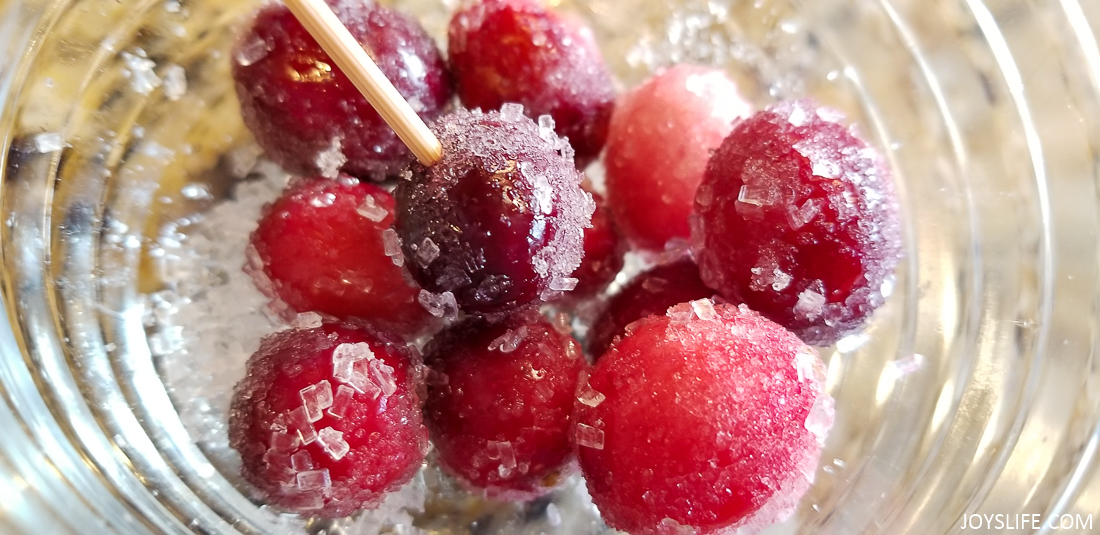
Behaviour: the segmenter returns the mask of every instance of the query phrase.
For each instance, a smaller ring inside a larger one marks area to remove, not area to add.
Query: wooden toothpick
[[[422,164],[430,166],[442,159],[442,147],[438,139],[415,112],[323,0],[284,0],[289,9],[367,99]]]

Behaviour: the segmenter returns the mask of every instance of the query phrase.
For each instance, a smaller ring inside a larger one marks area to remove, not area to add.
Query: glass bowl
[[[1100,26],[1100,3],[1077,0],[744,0],[563,0],[551,2],[590,21],[619,84],[629,88],[660,67],[686,61],[725,68],[755,105],[806,95],[842,111],[889,158],[900,191],[905,223],[905,258],[888,301],[865,332],[822,350],[838,415],[810,491],[791,520],[771,529],[778,533],[940,533],[997,528],[980,515],[1000,515],[1001,529],[1032,527],[1039,532],[1092,532],[1100,509],[1100,364],[1097,360],[1100,283],[1100,51],[1094,33]],[[524,505],[495,504],[462,493],[430,466],[378,511],[339,521],[316,523],[254,503],[224,442],[228,393],[261,335],[278,327],[240,270],[248,221],[287,177],[261,159],[239,117],[228,69],[234,35],[260,1],[140,0],[8,0],[0,5],[0,127],[4,145],[0,201],[3,310],[0,349],[0,533],[606,533],[577,479],[549,498]],[[440,41],[454,0],[395,0],[390,4],[417,14]]]

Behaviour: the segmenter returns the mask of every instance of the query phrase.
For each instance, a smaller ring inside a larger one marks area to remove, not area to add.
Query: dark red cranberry
[[[269,157],[293,173],[322,175],[333,177],[338,169],[361,178],[380,179],[399,172],[412,157],[408,149],[285,6],[280,4],[264,7],[236,45],[232,69],[244,121]],[[398,90],[427,121],[439,116],[453,93],[443,59],[434,42],[413,18],[371,2],[328,0],[338,16]]]
[[[400,181],[395,193],[398,209],[397,226],[411,271],[423,288],[438,295],[450,291],[464,312],[478,314],[499,313],[558,296],[562,290],[571,290],[577,282],[571,275],[583,257],[583,229],[589,224],[594,202],[580,187],[581,175],[563,155],[569,146],[547,129],[541,129],[521,113],[518,105],[506,105],[501,112],[458,111],[443,118],[432,127],[444,146],[443,160],[428,169],[414,161],[409,178]]]
[[[242,456],[242,476],[255,486],[264,501],[296,513],[327,517],[343,517],[359,509],[377,507],[383,495],[408,481],[421,465],[427,446],[427,432],[421,421],[420,404],[415,385],[418,374],[405,344],[359,324],[327,324],[311,329],[284,331],[264,338],[259,349],[247,362],[247,376],[236,385],[229,417],[229,442]]]
[[[806,101],[782,102],[739,123],[711,158],[696,197],[697,228],[693,229],[694,246],[704,282],[730,299],[741,302],[796,333],[809,344],[825,346],[858,329],[884,301],[893,285],[893,273],[901,255],[901,235],[897,201],[889,172],[878,153],[842,123],[839,114]]]
[[[314,311],[338,318],[360,317],[399,334],[413,334],[425,327],[429,316],[418,300],[419,288],[409,283],[398,265],[402,260],[396,234],[390,227],[393,223],[394,200],[390,194],[376,184],[360,182],[346,175],[337,180],[318,178],[298,181],[285,191],[279,199],[266,207],[257,229],[251,234],[248,267],[259,288],[270,297],[279,299],[294,312]]]
[[[425,418],[442,465],[466,485],[497,499],[525,500],[544,494],[555,487],[572,456],[572,447],[569,432],[577,378],[586,365],[577,343],[568,336],[560,334],[540,315],[531,311],[515,314],[494,325],[479,319],[471,319],[450,328],[433,339],[426,351],[426,363],[432,370],[429,381]]]
[[[656,75],[619,98],[612,116],[604,161],[607,170],[606,181],[609,204],[624,235],[635,245],[644,249],[661,250],[669,240],[676,238],[687,239],[690,234],[688,219],[693,210],[694,196],[710,155],[732,129],[734,121],[751,113],[751,107],[738,93],[736,85],[720,70],[687,65],[679,65]]]
[[[692,259],[686,257],[677,261],[655,267],[637,276],[610,298],[605,308],[590,329],[586,340],[589,352],[595,359],[601,357],[611,345],[615,337],[623,335],[627,325],[650,315],[664,315],[668,308],[681,303],[713,296],[715,292],[704,284],[700,278],[698,267]]]
[[[508,102],[521,103],[531,118],[549,114],[556,124],[558,134],[567,138],[576,152],[577,165],[582,168],[597,157],[605,141],[614,100],[612,81],[589,29],[574,21],[563,19],[540,3],[530,0],[481,0],[457,12],[451,20],[448,33],[448,55],[454,74],[457,92],[463,104],[469,108],[496,109]]]
[[[592,196],[596,206],[591,219],[591,227],[584,229],[584,256],[579,267],[575,270],[572,276],[578,281],[575,288],[566,294],[566,297],[579,298],[589,297],[603,290],[615,277],[623,267],[625,247],[602,196],[586,189]]]
[[[824,391],[825,368],[813,350],[784,328],[746,309],[700,300],[675,306],[664,316],[651,316],[636,323],[595,366],[590,377],[579,386],[575,430],[579,462],[594,502],[610,526],[631,533],[724,533],[740,526],[765,526],[789,516],[811,483],[824,437],[832,423],[832,400]]]

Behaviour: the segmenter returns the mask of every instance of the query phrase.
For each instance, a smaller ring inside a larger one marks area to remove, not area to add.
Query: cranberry
[[[418,288],[410,284],[394,261],[403,258],[396,246],[396,233],[389,228],[393,222],[394,201],[388,192],[376,185],[345,176],[337,180],[318,178],[298,181],[285,191],[279,199],[266,207],[257,229],[251,235],[248,267],[260,289],[270,297],[279,299],[295,312],[315,311],[339,318],[360,317],[398,333],[413,334],[425,326],[428,316],[418,301]],[[391,242],[387,251],[387,234]]]
[[[569,427],[578,375],[586,367],[578,346],[573,339],[554,330],[549,323],[535,312],[529,311],[512,315],[495,325],[476,318],[456,325],[434,338],[426,350],[426,363],[433,371],[434,380],[429,381],[425,418],[442,465],[466,485],[497,499],[527,500],[554,489],[572,455]]]
[[[839,113],[817,107],[809,100],[780,103],[739,123],[711,158],[694,202],[699,215],[693,238],[703,280],[728,298],[741,302],[795,332],[809,344],[826,346],[860,327],[887,296],[902,249],[898,208],[889,172],[877,152],[839,122]]]
[[[791,333],[747,309],[700,300],[675,306],[665,315],[642,319],[597,363],[588,380],[580,385],[575,415],[579,462],[593,500],[610,526],[632,533],[710,533],[746,525],[764,525],[787,518],[809,486],[824,436],[832,423],[832,400],[822,389],[826,370],[814,351]]]
[[[625,248],[602,196],[586,189],[592,196],[595,203],[595,209],[592,215],[590,227],[584,230],[583,246],[584,256],[579,267],[575,270],[572,276],[578,280],[575,288],[566,297],[582,298],[591,296],[603,290],[615,277],[624,265],[624,256]]]
[[[383,494],[407,482],[420,466],[427,448],[427,433],[423,427],[410,354],[405,345],[368,327],[346,324],[326,324],[316,328],[285,331],[266,337],[247,364],[247,375],[235,388],[229,419],[229,444],[242,455],[242,476],[256,487],[265,501],[298,513],[327,517],[343,517],[359,509],[377,506]]]
[[[263,8],[235,48],[232,69],[244,121],[268,156],[293,173],[334,175],[337,169],[362,178],[380,179],[398,172],[412,158],[408,149],[285,6],[273,5]],[[426,121],[439,116],[453,93],[443,58],[432,40],[414,19],[371,2],[328,0],[339,18],[378,64],[381,70]]]
[[[427,290],[438,295],[450,291],[461,309],[472,314],[495,314],[557,296],[562,290],[570,290],[577,281],[570,276],[583,257],[583,229],[588,226],[593,207],[591,197],[580,189],[581,176],[568,159],[568,144],[522,115],[518,105],[510,104],[499,112],[459,111],[440,120],[432,128],[443,144],[443,160],[428,169],[414,161],[410,178],[400,181],[395,193],[398,209],[397,226],[414,278]]]
[[[548,113],[556,122],[558,134],[567,138],[576,152],[577,164],[582,168],[597,157],[604,143],[614,101],[612,81],[589,29],[571,20],[566,20],[533,0],[483,0],[458,11],[451,20],[448,32],[448,52],[459,97],[465,106],[472,108],[497,109],[505,103],[514,102],[524,105],[532,119]]]
[[[657,75],[620,97],[612,116],[604,161],[607,169],[606,182],[609,202],[617,222],[627,238],[638,247],[658,251],[672,238],[687,239],[690,233],[688,219],[692,212],[695,191],[702,178],[710,152],[717,147],[732,128],[733,121],[751,113],[751,107],[739,96],[736,86],[721,70],[680,64]]]
[[[614,338],[623,334],[627,326],[635,321],[651,315],[664,315],[668,308],[684,302],[711,297],[716,293],[701,281],[696,263],[691,258],[683,258],[677,261],[655,267],[637,276],[610,298],[605,308],[590,329],[586,340],[590,354],[596,358],[602,356],[612,344]]]

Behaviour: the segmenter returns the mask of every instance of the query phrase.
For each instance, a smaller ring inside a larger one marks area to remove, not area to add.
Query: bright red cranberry
[[[890,292],[895,268],[902,253],[898,206],[889,172],[878,153],[844,125],[838,112],[818,107],[808,101],[782,102],[739,123],[711,158],[694,202],[699,216],[692,237],[704,282],[730,299],[741,302],[793,331],[808,343],[821,346],[832,344],[844,335],[859,329]]]
[[[627,325],[650,315],[664,315],[668,308],[684,302],[712,297],[715,293],[700,280],[698,267],[692,259],[686,257],[677,261],[655,267],[637,276],[610,298],[605,308],[588,332],[587,345],[590,354],[597,359],[605,353],[616,337],[624,334]]]
[[[733,121],[752,112],[750,105],[741,98],[734,83],[720,70],[681,64],[658,74],[621,97],[612,116],[604,161],[607,171],[606,180],[609,203],[623,234],[638,247],[659,251],[672,238],[688,239],[690,233],[688,219],[693,210],[695,191],[702,178],[709,156],[731,130]]]
[[[602,357],[578,391],[575,434],[580,465],[595,504],[611,527],[632,533],[712,533],[746,525],[766,525],[789,516],[812,480],[825,432],[832,426],[832,399],[823,392],[825,368],[813,350],[788,331],[745,308],[700,300],[675,306],[664,316],[652,316],[639,322]]]
[[[591,219],[591,227],[584,229],[584,256],[579,267],[575,270],[572,276],[578,281],[575,288],[566,294],[566,297],[582,298],[591,296],[603,290],[615,277],[624,265],[625,245],[621,239],[602,196],[586,189],[592,196],[596,206]]]
[[[244,121],[268,156],[293,173],[334,176],[338,169],[361,178],[379,179],[398,173],[412,157],[408,149],[285,6],[271,5],[260,11],[251,27],[241,38],[234,51],[233,74]],[[371,2],[328,0],[338,16],[398,90],[427,121],[439,116],[453,93],[443,58],[432,40],[414,19]]]
[[[555,487],[572,456],[569,428],[578,376],[586,365],[576,342],[568,336],[560,334],[540,315],[531,311],[514,314],[496,325],[475,318],[454,326],[433,339],[426,351],[426,364],[432,368],[424,417],[443,466],[466,485],[497,499],[526,500],[546,493]]]
[[[589,29],[574,21],[563,19],[538,2],[530,0],[481,0],[457,12],[452,19],[448,31],[448,53],[459,97],[466,107],[490,110],[510,102],[521,103],[532,118],[550,114],[557,126],[557,133],[568,139],[576,153],[577,165],[582,168],[597,157],[604,143],[614,101],[614,91],[610,76]]]
[[[469,313],[490,314],[505,312],[538,301],[553,298],[577,284],[571,275],[583,256],[583,230],[589,223],[594,201],[580,187],[581,175],[562,154],[569,151],[567,143],[522,115],[519,106],[510,103],[499,112],[459,111],[444,117],[432,127],[443,144],[443,160],[428,169],[414,161],[411,176],[399,182],[395,195],[398,209],[397,226],[412,274],[424,289],[436,294],[452,292],[460,308]]]
[[[427,446],[427,432],[421,421],[420,403],[415,386],[416,372],[405,344],[359,324],[325,324],[318,328],[284,331],[264,338],[258,351],[248,360],[246,377],[235,387],[229,419],[229,444],[242,455],[242,476],[257,488],[264,501],[294,512],[323,517],[343,517],[359,509],[378,506],[383,495],[408,481],[421,465]]]
[[[251,234],[248,269],[264,293],[285,303],[294,312],[314,311],[338,318],[358,317],[401,334],[414,334],[427,324],[428,314],[418,301],[419,289],[407,281],[396,261],[402,262],[396,234],[390,227],[393,223],[394,201],[391,195],[379,186],[344,176],[337,180],[319,178],[297,181],[272,204],[266,207],[257,229]]]

